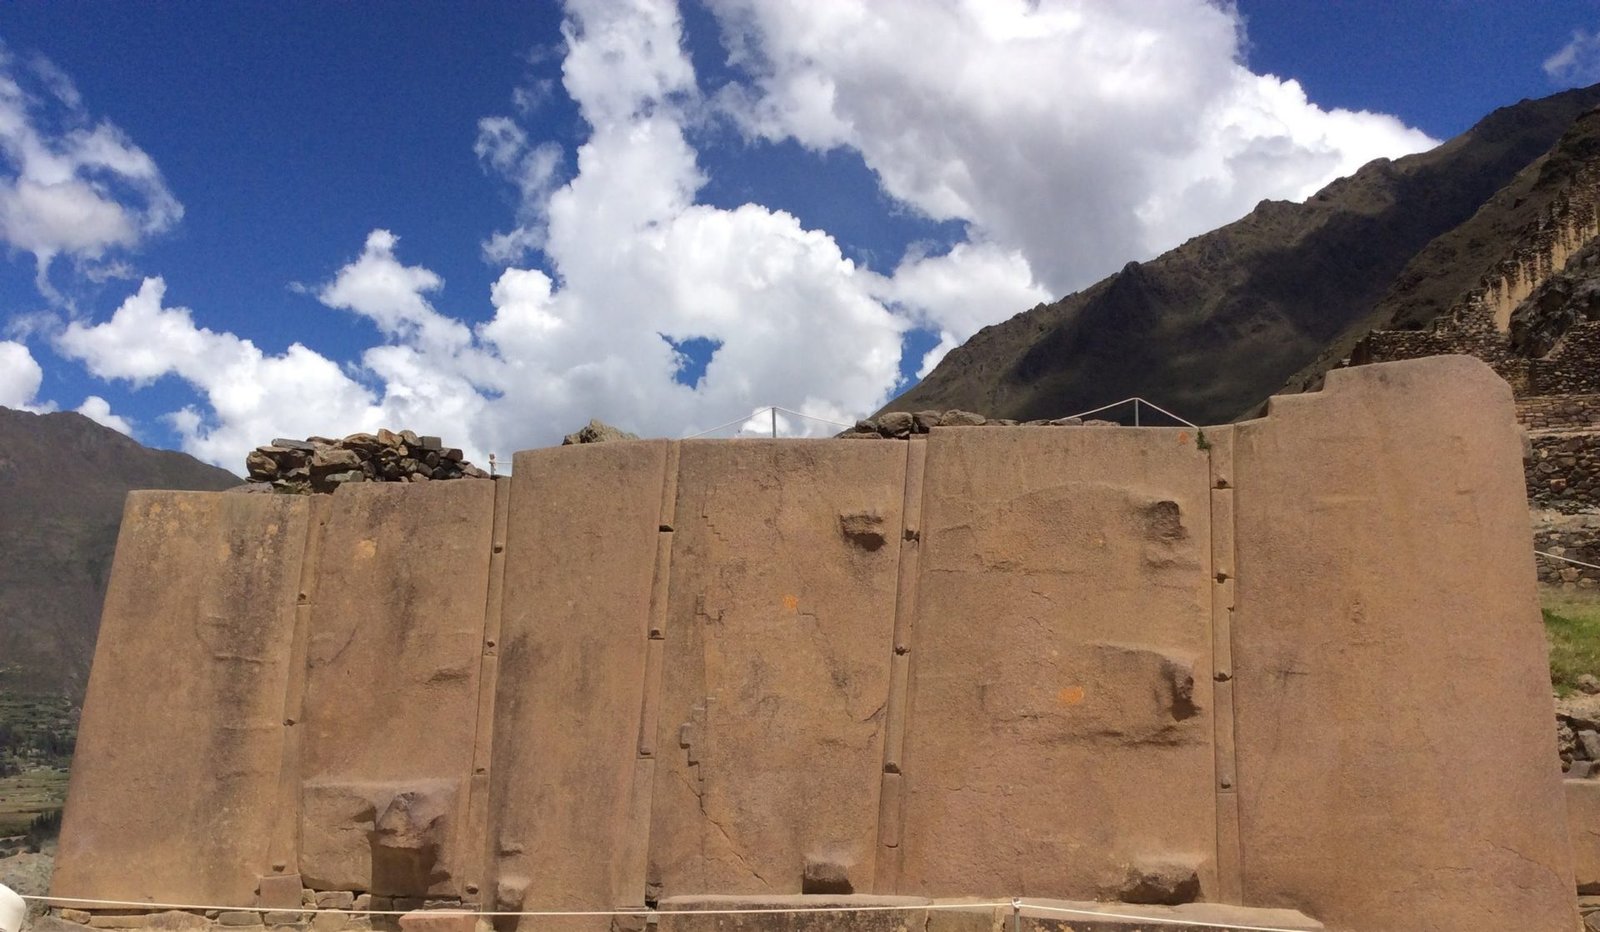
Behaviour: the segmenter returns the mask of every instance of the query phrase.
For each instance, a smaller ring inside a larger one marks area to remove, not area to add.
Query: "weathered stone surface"
[[[657,919],[657,932],[923,932],[933,911],[916,908],[928,905],[932,901],[922,898],[857,895],[817,896],[781,895],[685,896],[672,897],[661,902]],[[811,912],[758,912],[733,915],[697,912],[711,910],[797,910],[815,910]],[[846,911],[851,907],[862,908],[858,911]]]
[[[294,497],[135,492],[128,498],[103,614],[97,657],[84,707],[52,889],[57,896],[164,902],[253,903],[259,877],[268,873],[267,856],[283,746],[282,708],[287,687],[300,559],[307,536],[308,502]],[[174,805],[173,793],[182,791],[183,805]]]
[[[190,932],[207,928],[208,922],[204,916],[193,912],[178,910],[165,910],[150,915],[147,927],[162,932]]]
[[[1547,676],[1510,389],[1481,363],[1461,356],[1333,371],[1322,393],[1274,398],[1267,418],[1236,425],[1238,588],[1233,624],[1241,841],[1247,902],[1296,904],[1338,929],[1411,929],[1420,915],[1440,929],[1564,932],[1576,925]],[[1451,734],[1448,767],[1420,735]]]
[[[1256,908],[1206,903],[1195,903],[1176,906],[1108,904],[1097,902],[1030,899],[1020,910],[1020,928],[1029,932],[1233,932],[1268,929],[1302,932],[1322,932],[1324,925],[1298,911],[1278,908]],[[1014,926],[1006,914],[1003,926],[993,932],[1009,932]]]
[[[1200,880],[1196,860],[1157,859],[1134,864],[1129,867],[1125,881],[1118,891],[1117,899],[1128,904],[1152,904],[1173,906],[1198,901],[1200,893]]]
[[[712,890],[733,894],[800,893],[808,857],[845,865],[856,890],[868,889],[875,870],[878,799],[890,671],[907,445],[750,440],[741,442],[685,441],[681,448],[671,567],[673,585],[663,667],[649,862],[664,897]]]
[[[302,877],[297,873],[291,874],[272,874],[261,877],[258,886],[257,905],[264,909],[273,910],[294,909],[301,906]]]
[[[987,418],[982,415],[956,409],[952,409],[943,413],[940,418],[939,426],[949,427],[956,426],[984,426],[987,422]]]
[[[348,891],[336,890],[319,892],[316,897],[316,906],[320,909],[329,909],[348,910],[353,908],[355,895]]]
[[[1600,731],[1600,696],[1572,696],[1557,711],[1570,740],[1556,746],[1505,401],[1475,368],[1447,360],[1335,374],[1326,393],[1278,404],[1269,419],[1197,433],[1162,429],[935,430],[904,443],[641,441],[519,454],[505,547],[493,533],[491,483],[352,487],[318,500],[273,496],[134,496],[117,565],[61,850],[57,895],[292,906],[296,886],[380,893],[352,913],[320,912],[312,932],[367,928],[365,910],[479,903],[504,909],[632,906],[689,891],[869,891],[1296,903],[1340,929],[1410,929],[1417,914],[1459,930],[1571,931],[1573,876],[1552,752],[1565,753],[1575,774],[1594,769],[1579,732]],[[903,914],[917,932],[990,932],[980,910]],[[605,916],[537,924],[561,932],[607,929]],[[1141,903],[1138,914],[1198,918],[1203,912]],[[1574,826],[1600,824],[1573,805]],[[306,540],[321,554],[301,567]]]
[[[224,911],[219,914],[216,921],[220,926],[257,926],[262,925],[262,918],[260,912],[250,911]]]
[[[333,497],[323,526],[308,644],[301,774],[305,807],[299,869],[313,888],[398,894],[461,894],[462,870],[475,851],[469,838],[457,834],[466,819],[467,794],[461,785],[472,759],[477,727],[478,689],[494,504],[494,483],[455,482],[403,488],[386,484],[355,484]]]
[[[1600,894],[1600,780],[1586,779],[1572,780],[1563,780],[1569,837],[1572,853],[1576,887],[1581,894]]]
[[[518,453],[514,461],[491,781],[490,835],[497,862],[492,898],[503,910],[530,907],[569,909],[644,903],[644,858],[624,855],[640,845],[646,824],[633,811],[648,812],[648,796],[635,802],[652,583],[663,536],[661,505],[668,441],[593,444]],[[584,927],[606,928],[604,920]]]
[[[91,928],[106,929],[142,929],[148,926],[150,922],[150,915],[141,913],[99,913],[91,916],[88,923]]]
[[[571,445],[641,439],[636,435],[622,430],[592,418],[589,423],[575,432],[567,435],[563,438],[562,445]]]
[[[1209,874],[1216,845],[1212,786],[1209,461],[1191,432],[1161,429],[964,431],[933,431],[927,455],[910,720],[905,741],[905,796],[898,892],[925,894],[1116,896],[1128,864],[1154,854],[1194,857]],[[992,844],[955,843],[989,834],[1005,825]]]
[[[478,932],[489,929],[487,921],[481,919],[473,912],[458,910],[416,910],[399,917],[399,926],[402,932]]]

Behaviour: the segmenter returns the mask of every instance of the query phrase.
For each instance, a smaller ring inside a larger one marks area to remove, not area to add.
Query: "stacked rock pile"
[[[1567,778],[1600,778],[1600,694],[1600,680],[1587,674],[1579,678],[1578,685],[1585,692],[1556,701],[1558,748],[1563,772]]]
[[[854,428],[836,435],[840,439],[905,439],[915,435],[927,434],[933,427],[960,426],[1012,426],[1035,427],[1062,426],[1121,426],[1112,421],[1072,417],[1023,421],[1008,419],[991,419],[976,413],[955,409],[945,411],[887,412],[874,419],[858,421]]]
[[[411,431],[379,430],[376,434],[356,433],[339,440],[315,436],[304,440],[277,439],[249,453],[245,461],[250,481],[254,484],[289,493],[327,493],[348,482],[416,482],[470,478],[489,478],[489,474],[464,459],[461,449],[444,447],[439,437],[420,436]]]
[[[640,439],[638,435],[627,432],[596,419],[591,419],[585,426],[563,438],[562,445],[570,445]]]

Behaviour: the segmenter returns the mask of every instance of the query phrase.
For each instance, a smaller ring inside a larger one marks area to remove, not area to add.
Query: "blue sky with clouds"
[[[974,331],[1238,217],[1263,198],[1298,198],[1375,156],[1407,154],[1461,131],[1493,107],[1600,80],[1600,3],[1324,2],[839,0],[825,4],[738,0],[579,0],[535,4],[15,3],[0,11],[0,405],[82,411],[140,438],[237,469],[247,448],[272,437],[407,426],[442,435],[478,456],[548,443],[593,415],[648,434],[682,436],[774,403],[833,422],[867,414]],[[827,423],[790,417],[786,431],[827,431]]]

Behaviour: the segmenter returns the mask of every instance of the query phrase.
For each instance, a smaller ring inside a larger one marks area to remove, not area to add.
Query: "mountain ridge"
[[[80,701],[84,690],[126,492],[136,489],[222,490],[241,483],[239,477],[180,452],[148,449],[134,440],[72,411],[37,414],[0,407],[0,659],[0,690],[16,694],[63,695]]]
[[[1579,116],[1600,104],[1599,85],[1499,108],[1468,130],[1434,149],[1397,160],[1379,159],[1330,184],[1304,202],[1264,201],[1242,219],[1192,239],[1145,263],[1129,263],[1122,270],[1053,304],[1041,305],[980,331],[949,354],[923,381],[886,405],[883,411],[962,408],[1022,420],[1066,415],[1138,394],[1198,422],[1222,423],[1241,417],[1302,372],[1345,335],[1372,329],[1371,313],[1413,258],[1437,238],[1464,223],[1533,162],[1546,155]]]

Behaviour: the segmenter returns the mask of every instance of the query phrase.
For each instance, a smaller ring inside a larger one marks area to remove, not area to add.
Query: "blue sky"
[[[652,435],[687,435],[774,403],[824,420],[788,419],[784,429],[805,433],[870,412],[974,331],[1240,216],[1263,197],[1298,198],[1377,155],[1399,156],[1460,132],[1494,107],[1600,79],[1600,3],[1244,2],[1225,8],[1197,0],[775,3],[576,0],[570,4],[10,4],[0,14],[0,240],[0,404],[37,410],[80,409],[153,445],[179,448],[237,470],[247,448],[276,436],[409,426],[444,436],[478,456],[551,442],[592,415]]]

